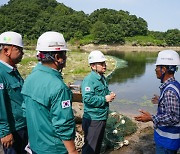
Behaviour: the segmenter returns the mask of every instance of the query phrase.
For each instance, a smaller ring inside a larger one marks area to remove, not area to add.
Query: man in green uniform
[[[102,142],[104,134],[106,123],[106,121],[108,117],[109,106],[109,102],[113,101],[115,97],[115,93],[109,91],[108,85],[106,80],[103,74],[105,73],[106,69],[106,65],[105,60],[106,60],[102,52],[96,50],[91,52],[88,58],[88,61],[90,65],[92,70],[90,74],[83,80],[82,87],[82,94],[84,106],[84,110],[82,127],[84,132],[85,138],[84,136],[85,143],[83,146],[82,150],[82,154],[99,154],[100,152]]]
[[[15,32],[5,32],[0,35],[0,134],[1,142],[3,146],[4,152],[10,154],[25,154],[26,152],[24,149],[27,143],[28,139],[27,135],[26,122],[25,118],[23,116],[23,112],[21,107],[23,100],[23,98],[21,94],[21,89],[23,84],[23,80],[18,71],[16,67],[16,64],[20,62],[24,53],[23,52],[23,44],[21,35]]]
[[[22,92],[24,99],[23,107],[26,115],[30,147],[34,153],[43,154],[76,154],[78,153],[75,147],[74,141],[75,135],[75,123],[72,108],[72,94],[69,88],[65,84],[61,75],[61,72],[66,63],[66,53],[67,49],[65,41],[63,35],[57,32],[50,31],[42,34],[39,38],[37,42],[37,46],[36,50],[39,51],[38,58],[40,61],[29,76],[26,79],[22,89]]]

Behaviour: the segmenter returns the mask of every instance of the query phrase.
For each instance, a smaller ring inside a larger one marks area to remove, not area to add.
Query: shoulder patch
[[[3,83],[0,83],[0,89],[4,89],[4,87]]]
[[[62,108],[66,108],[71,106],[70,100],[64,100],[66,101],[62,101]]]
[[[90,91],[90,87],[85,87],[85,91]]]

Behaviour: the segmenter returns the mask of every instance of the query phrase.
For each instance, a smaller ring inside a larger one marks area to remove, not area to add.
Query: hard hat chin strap
[[[57,59],[56,61],[56,58],[51,55],[48,56],[53,60],[53,62],[56,66],[58,71],[61,72],[62,72],[62,71],[65,66],[64,64],[67,63],[65,62],[67,61],[62,58],[61,57],[62,61],[60,63]],[[56,62],[56,63],[55,64],[55,62]],[[57,63],[58,63],[58,64],[57,65]]]
[[[53,56],[49,55],[49,56],[53,61],[54,63],[57,67],[59,72],[62,72],[63,66],[62,66],[65,62],[65,60],[64,60],[61,62],[57,61]],[[55,63],[56,61],[58,64],[58,65]]]
[[[39,52],[37,56],[38,60],[39,60],[45,63],[53,62],[54,64],[55,65],[56,65],[58,71],[61,72],[62,72],[63,66],[64,68],[63,64],[65,64],[66,60],[65,61],[62,57],[63,61],[60,62],[57,60],[56,59],[53,55],[50,54],[52,53]]]
[[[161,78],[161,83],[163,83],[164,78],[165,74],[166,73],[162,72],[162,66],[160,70],[161,71],[161,75],[160,80]]]
[[[51,59],[54,63],[55,60],[57,63],[61,65],[65,63],[65,60],[64,60],[61,62],[57,61],[50,53],[45,53],[47,54],[39,52],[39,54],[37,56],[38,60],[47,61],[45,60],[50,61]]]
[[[162,84],[165,76],[165,72],[162,71],[162,66],[160,67],[161,77],[160,78]]]
[[[161,82],[162,84],[166,73],[170,74],[174,74],[178,69],[179,68],[175,65],[166,65],[168,66],[161,66],[160,69],[161,75],[160,80],[161,78]],[[166,68],[166,72],[163,72],[162,69],[164,67]]]
[[[49,55],[49,56],[52,60],[56,62],[60,65],[64,64],[65,63],[64,59],[62,62],[57,61],[53,56]]]

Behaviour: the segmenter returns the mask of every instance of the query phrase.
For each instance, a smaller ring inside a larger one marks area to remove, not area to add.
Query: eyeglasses
[[[106,63],[104,62],[99,62],[95,64],[102,66],[106,66]]]

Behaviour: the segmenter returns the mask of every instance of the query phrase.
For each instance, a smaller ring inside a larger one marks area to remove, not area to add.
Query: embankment
[[[144,52],[142,51],[149,52],[155,52],[163,50],[170,49],[177,51],[180,51],[180,46],[176,47],[169,47],[153,46],[138,46],[122,45],[103,45],[87,44],[89,45],[79,46],[79,49],[89,51],[96,50],[100,50],[104,52],[110,51],[115,50],[113,51],[126,52]],[[78,49],[77,46],[74,46],[68,45],[70,49]]]

